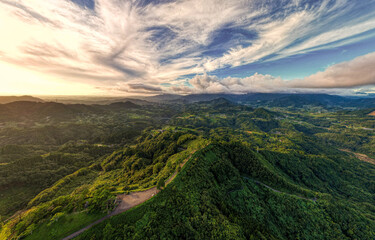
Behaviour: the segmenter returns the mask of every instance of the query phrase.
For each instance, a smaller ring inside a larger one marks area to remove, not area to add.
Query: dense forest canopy
[[[106,219],[79,235],[77,239],[311,239],[375,239],[375,117],[370,114],[374,108],[358,108],[353,105],[361,100],[354,99],[350,104],[340,97],[321,95],[260,95],[256,101],[252,95],[236,96],[185,96],[181,102],[168,103],[165,96],[162,102],[148,102],[144,104],[134,101],[116,102],[105,105],[68,104],[44,102],[15,102],[0,105],[0,218],[0,239],[61,239],[101,218]],[[118,196],[152,189],[157,186],[160,192],[142,204],[109,218],[104,217],[118,207]],[[193,101],[202,98],[208,101]]]

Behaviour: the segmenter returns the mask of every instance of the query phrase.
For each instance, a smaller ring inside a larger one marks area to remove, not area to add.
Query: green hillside
[[[176,106],[163,105],[163,114],[169,117],[168,121],[157,120],[158,108],[139,108],[104,115],[107,120],[102,123],[105,128],[125,124],[132,126],[139,116],[155,120],[147,126],[139,126],[131,137],[115,138],[110,146],[102,140],[98,142],[77,140],[43,149],[34,145],[5,145],[1,147],[5,163],[0,169],[5,175],[0,182],[9,195],[27,202],[16,205],[9,209],[11,198],[0,198],[0,207],[7,211],[19,212],[1,224],[0,239],[61,239],[97,220],[104,220],[77,237],[79,239],[375,239],[375,167],[371,162],[375,155],[374,117],[354,111],[328,111],[323,113],[294,111],[289,108],[256,108],[232,103],[224,99],[213,101]],[[157,188],[162,190],[147,201],[118,215],[110,215],[120,204],[117,196]],[[33,192],[23,191],[33,184],[40,189]],[[35,156],[34,161],[23,157],[31,152]],[[127,130],[119,128],[119,134],[126,136]],[[20,188],[5,188],[21,182]],[[35,176],[33,169],[38,169],[39,177]],[[16,178],[22,172],[25,178]]]
[[[315,164],[306,159],[302,162],[310,172],[320,169],[321,176],[310,177],[310,190],[304,183],[305,179],[294,179],[280,168],[276,168],[269,165],[275,161],[267,158],[278,159],[277,154],[261,153],[257,154],[244,145],[236,143],[215,143],[200,151],[185,166],[174,182],[159,194],[146,203],[123,214],[113,217],[108,221],[94,227],[77,238],[80,239],[371,239],[375,238],[374,197],[374,189],[370,190],[364,186],[348,183],[348,179],[352,182],[374,180],[375,168],[368,169],[365,177],[355,177],[356,181],[345,176],[324,179],[322,175],[331,173],[339,163],[342,170],[354,174],[359,173],[341,158],[323,160],[315,158]],[[346,182],[347,186],[320,187],[324,180],[326,186],[333,185],[339,181]],[[363,198],[347,197],[354,194],[353,190],[362,192]],[[258,182],[266,183],[281,192],[271,190]],[[280,160],[280,165],[285,164]]]

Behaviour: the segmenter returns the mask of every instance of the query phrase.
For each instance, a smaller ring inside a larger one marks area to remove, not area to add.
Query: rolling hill
[[[4,104],[18,101],[22,101],[39,102],[45,102],[42,99],[30,96],[0,96],[0,104]]]
[[[20,211],[4,222],[0,230],[0,239],[62,239],[79,230],[85,230],[76,239],[310,239],[373,239],[375,226],[375,166],[368,160],[375,157],[374,134],[375,120],[368,114],[369,110],[344,111],[320,113],[301,112],[297,105],[275,111],[261,107],[256,108],[234,102],[224,97],[207,101],[178,105],[170,104],[138,107],[126,102],[106,106],[96,105],[55,105],[57,115],[82,113],[79,121],[86,119],[85,113],[94,112],[88,122],[98,121],[90,128],[89,136],[102,129],[104,117],[113,114],[108,120],[106,133],[126,119],[123,135],[133,129],[132,121],[137,121],[143,115],[142,130],[127,138],[112,147],[96,140],[69,142],[50,151],[35,152],[34,158],[20,158],[16,161],[12,160],[15,151],[28,153],[30,145],[25,145],[21,149],[6,144],[1,150],[10,158],[0,168],[2,175],[0,187],[8,192],[8,186],[18,184],[23,187],[32,182],[42,190],[27,194],[27,206],[21,204],[10,211]],[[126,198],[120,196],[138,196],[141,191],[161,189],[148,197],[146,201],[123,212],[118,210],[118,206],[127,206]],[[46,103],[27,103],[30,116],[43,116]],[[307,98],[283,95],[284,103],[303,99],[301,107],[323,96]],[[159,118],[162,111],[169,120],[156,122],[146,129],[145,124]],[[24,108],[17,103],[12,103],[15,111]],[[24,173],[23,178],[16,178],[19,171]]]
[[[297,93],[293,94],[287,93],[250,93],[246,94],[194,94],[183,96],[165,94],[144,98],[149,101],[168,103],[191,103],[203,101],[209,101],[220,98],[224,98],[233,102],[258,106],[281,107],[295,107],[300,108],[306,105],[329,107],[339,107],[372,108],[375,104],[375,98],[357,98],[340,96],[325,94],[307,94]]]

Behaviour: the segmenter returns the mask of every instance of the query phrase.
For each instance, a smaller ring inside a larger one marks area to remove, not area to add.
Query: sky
[[[204,0],[24,0],[0,0],[0,95],[105,95],[128,96],[136,95],[218,93],[283,92],[314,92],[346,95],[375,93],[375,0]]]

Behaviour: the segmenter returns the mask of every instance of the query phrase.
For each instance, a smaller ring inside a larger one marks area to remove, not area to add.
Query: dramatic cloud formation
[[[192,93],[236,93],[259,92],[268,92],[283,91],[282,87],[286,84],[281,78],[276,78],[270,75],[264,75],[256,73],[252,76],[244,78],[238,78],[228,77],[223,79],[219,79],[218,77],[205,74],[196,76],[189,81],[190,87],[186,86],[174,86],[170,88],[175,92],[181,94]]]
[[[237,0],[233,1],[213,0],[148,1],[144,0],[68,0],[50,1],[30,0],[0,0],[0,29],[2,33],[0,40],[0,64],[4,67],[10,64],[20,69],[28,69],[54,81],[58,79],[67,83],[79,83],[85,85],[89,92],[96,92],[91,88],[109,91],[120,91],[124,89],[129,92],[192,91],[190,86],[181,86],[181,81],[193,76],[190,82],[197,92],[240,91],[255,89],[266,91],[274,91],[277,87],[285,85],[281,79],[267,75],[257,74],[244,79],[228,78],[220,80],[201,74],[230,69],[251,64],[259,64],[276,61],[293,56],[350,44],[375,35],[375,5],[374,1],[326,0],[285,0],[281,1],[263,0]],[[347,67],[343,65],[306,78],[304,82],[292,81],[298,87],[308,87],[307,81],[315,82],[324,81],[327,88],[351,84],[332,79]],[[3,76],[1,80],[5,89],[6,81],[11,81],[16,76]],[[360,67],[361,63],[357,63],[357,70],[366,70]],[[159,85],[168,83],[172,86]],[[341,80],[346,77],[342,73]]]
[[[317,73],[307,77],[302,80],[294,80],[287,83],[288,87],[301,88],[346,88],[362,86],[371,85],[375,85],[375,53],[371,53],[357,58],[349,62],[345,62],[341,63],[328,67],[325,71]]]
[[[270,75],[255,74],[252,76],[244,78],[235,78],[231,77],[220,79],[216,76],[202,75],[198,75],[188,81],[191,87],[183,86],[178,86],[172,87],[172,90],[178,93],[237,93],[260,92],[294,92],[299,91],[306,92],[306,89],[325,89],[328,91],[332,88],[336,89],[343,88],[349,88],[375,85],[375,53],[371,53],[357,58],[351,61],[341,63],[328,67],[325,71],[314,74],[303,79],[288,80],[283,80],[279,77],[274,77]]]

